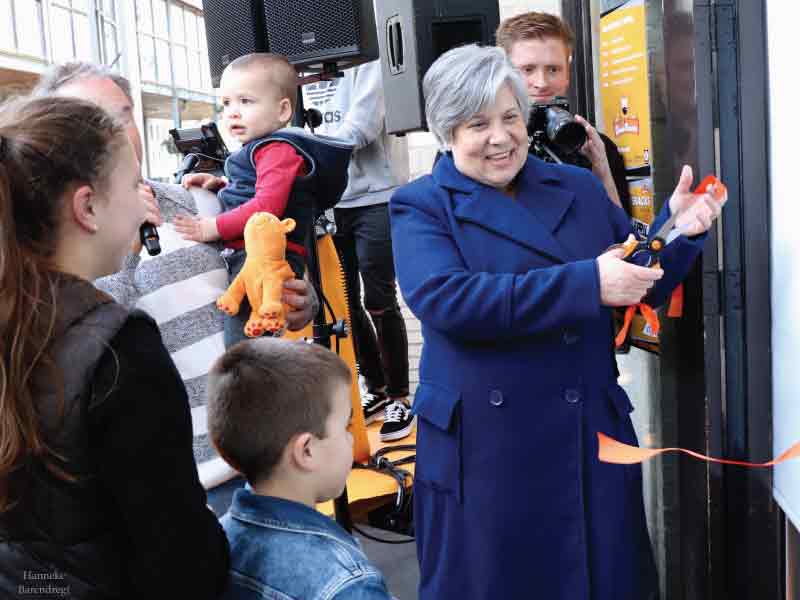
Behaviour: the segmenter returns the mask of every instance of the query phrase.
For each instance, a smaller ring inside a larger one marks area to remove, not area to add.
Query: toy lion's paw
[[[262,336],[269,331],[267,327],[268,323],[266,319],[255,317],[247,321],[244,327],[244,332],[247,337],[253,338]]]
[[[230,316],[233,316],[237,314],[239,310],[239,304],[233,302],[225,296],[221,296],[217,301],[216,305],[218,309],[224,312]]]
[[[280,316],[273,318],[267,318],[267,325],[268,331],[273,334],[282,330],[284,325],[283,320]]]
[[[269,318],[254,316],[246,322],[244,329],[245,336],[252,338],[259,337],[267,333],[273,334],[283,329],[283,320],[280,318]]]

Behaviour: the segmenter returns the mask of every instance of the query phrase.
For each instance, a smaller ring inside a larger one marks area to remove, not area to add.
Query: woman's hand
[[[708,231],[716,218],[721,214],[722,207],[727,200],[727,192],[720,199],[715,199],[713,192],[697,195],[690,192],[693,178],[691,166],[684,165],[679,181],[672,196],[669,201],[671,213],[680,212],[674,225],[686,236],[696,236]]]
[[[173,224],[176,230],[185,239],[201,242],[208,242],[220,240],[220,235],[217,228],[215,219],[202,217],[183,215],[176,215],[173,219]]]
[[[638,303],[647,293],[658,280],[662,278],[664,273],[662,269],[638,266],[621,260],[625,250],[621,248],[614,248],[601,255],[597,259],[600,281],[601,304],[614,307],[628,306]]]
[[[209,173],[191,173],[183,176],[181,184],[184,188],[188,189],[191,187],[200,187],[215,192],[217,191],[226,185],[226,181],[224,178],[215,176]]]

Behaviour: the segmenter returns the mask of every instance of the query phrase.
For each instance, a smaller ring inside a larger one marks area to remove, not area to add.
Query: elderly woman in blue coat
[[[607,248],[626,239],[632,229],[624,213],[609,200],[600,181],[587,170],[543,162],[527,155],[529,105],[523,81],[499,48],[464,46],[443,54],[423,79],[428,126],[445,152],[431,174],[398,189],[390,204],[397,277],[407,304],[422,323],[424,342],[414,409],[418,417],[415,513],[422,600],[458,599],[643,600],[657,596],[657,577],[643,509],[641,468],[599,463],[597,431],[636,445],[628,396],[617,382],[611,309],[645,300],[654,306],[663,302],[691,266],[721,205],[707,195],[694,202],[691,170],[686,166],[677,187],[653,226],[658,227],[676,210],[683,235],[664,248],[660,269],[639,267],[622,261],[620,251]]]

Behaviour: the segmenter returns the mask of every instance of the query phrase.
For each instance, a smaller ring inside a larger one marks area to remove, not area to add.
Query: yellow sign
[[[629,181],[629,187],[631,202],[631,221],[637,235],[641,238],[646,238],[649,232],[649,228],[655,217],[655,210],[652,178],[644,178],[635,180]]]
[[[651,139],[645,4],[643,0],[629,0],[600,19],[600,88],[602,108],[607,135],[616,143],[628,170],[651,165]]]

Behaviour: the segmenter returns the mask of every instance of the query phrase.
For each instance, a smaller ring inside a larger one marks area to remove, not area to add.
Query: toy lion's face
[[[244,232],[244,236],[247,252],[249,256],[283,257],[286,243],[285,235],[294,230],[296,224],[293,219],[289,218],[282,220],[270,213],[264,212],[259,212],[253,214],[248,220]]]

